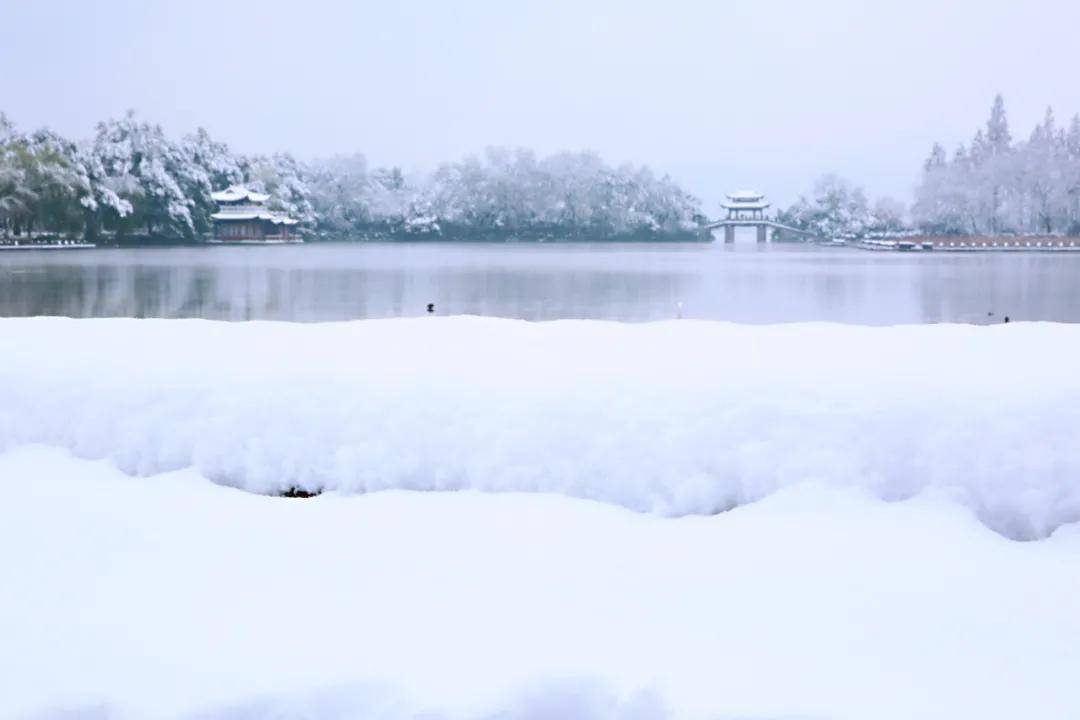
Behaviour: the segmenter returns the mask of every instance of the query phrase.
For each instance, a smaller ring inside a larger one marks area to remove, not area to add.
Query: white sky
[[[715,0],[379,1],[303,0],[153,2],[149,0],[0,0],[0,108],[22,128],[47,125],[76,138],[90,135],[95,121],[132,109],[177,135],[201,125],[241,152],[288,150],[303,158],[340,152],[364,152],[372,163],[423,169],[496,144],[525,145],[543,153],[565,149],[594,149],[612,162],[633,161],[670,173],[713,208],[724,191],[749,185],[787,205],[822,172],[837,171],[877,193],[908,199],[921,163],[935,138],[951,148],[984,122],[994,93],[1004,93],[1015,136],[1025,136],[1050,103],[1063,121],[1080,109],[1076,31],[1080,24],[1078,0]]]

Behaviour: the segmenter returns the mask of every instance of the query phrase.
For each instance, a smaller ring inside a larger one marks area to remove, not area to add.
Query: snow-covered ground
[[[747,326],[702,322],[623,325],[595,322],[528,323],[474,318],[429,318],[314,325],[173,321],[25,319],[0,321],[0,717],[190,718],[731,719],[1077,718],[1080,714],[1080,456],[1080,327],[1033,324],[873,328],[826,325]],[[264,492],[295,486],[338,490],[307,501],[253,494],[223,484]]]
[[[360,496],[328,495],[305,501],[260,496],[208,483],[191,469],[139,479],[51,448],[23,446],[0,456],[0,717],[64,711],[59,717],[346,718],[651,718],[1047,719],[1080,717],[1080,527],[1072,525],[1034,544],[1011,541],[986,529],[963,508],[932,493],[899,503],[884,503],[860,489],[804,484],[719,516],[667,518],[552,494],[387,492]]]
[[[113,460],[125,473],[143,475],[193,467],[213,481],[267,493],[294,486],[359,492],[394,488],[551,491],[666,515],[708,514],[761,498],[779,488],[810,480],[864,488],[885,499],[907,498],[927,487],[939,488],[969,507],[989,526],[1012,538],[1040,538],[1080,515],[1080,326],[1016,323],[992,327],[952,326],[859,327],[821,324],[758,326],[692,321],[633,325],[580,321],[540,323],[462,317],[314,324],[133,320],[10,319],[0,322],[0,447],[33,442],[67,449],[80,458]]]

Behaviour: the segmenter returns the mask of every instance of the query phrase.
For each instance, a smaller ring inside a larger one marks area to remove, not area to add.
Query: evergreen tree
[[[1071,235],[1075,236],[1080,235],[1080,113],[1073,117],[1064,139],[1065,168],[1063,181],[1067,206],[1066,215],[1066,231]]]
[[[990,118],[987,123],[986,136],[986,142],[992,155],[1004,155],[1010,151],[1012,139],[1009,128],[1004,102],[1002,95],[997,94],[993,102]]]
[[[1013,143],[1001,96],[995,99],[987,126],[976,133],[970,149],[961,147],[949,162],[942,165],[940,155],[936,150],[924,165],[922,180],[917,190],[913,216],[920,227],[930,232],[1000,233],[1005,232],[1052,234],[1066,232],[1080,235],[1080,117],[1073,118],[1067,130],[1059,129],[1052,109],[1048,108],[1041,122],[1035,127],[1026,141]]]
[[[924,164],[924,172],[933,172],[945,168],[948,162],[946,152],[943,146],[940,143],[934,142],[931,152]]]

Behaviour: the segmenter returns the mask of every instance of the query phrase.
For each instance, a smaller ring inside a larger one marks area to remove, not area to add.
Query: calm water
[[[1016,320],[1080,321],[1080,255],[898,253],[781,245],[444,245],[336,244],[274,247],[119,249],[0,252],[0,316],[61,315],[75,317],[192,317],[235,320],[256,319],[312,321],[423,315],[426,303],[436,303],[437,314],[476,314],[528,319],[589,318],[641,321],[683,316],[760,323],[819,320],[866,324],[933,322],[997,323],[1005,314]]]

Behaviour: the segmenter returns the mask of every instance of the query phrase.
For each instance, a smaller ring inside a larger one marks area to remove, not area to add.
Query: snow
[[[765,196],[761,193],[756,191],[743,189],[741,190],[737,190],[729,194],[728,197],[733,200],[746,201],[754,201],[762,199]]]
[[[398,167],[370,169],[363,155],[339,156],[303,163],[287,153],[247,156],[235,154],[201,129],[176,141],[166,137],[161,127],[138,121],[132,112],[99,124],[92,140],[75,144],[46,129],[20,134],[6,121],[0,122],[0,184],[11,189],[0,217],[0,229],[17,234],[39,229],[67,233],[82,230],[91,238],[99,232],[138,233],[190,241],[206,234],[217,203],[264,203],[275,212],[274,222],[296,223],[325,236],[350,239],[417,233],[429,236],[519,239],[626,239],[651,235],[685,240],[701,226],[701,204],[667,176],[658,177],[645,166],[610,166],[593,153],[562,153],[540,158],[527,149],[490,148],[482,155],[442,164],[434,173],[404,175]],[[72,227],[72,218],[83,217],[83,227]]]
[[[265,215],[268,219],[270,214],[267,212],[263,213],[255,211],[253,212],[244,212],[231,210],[229,211],[222,211],[212,214],[211,218],[215,220],[223,220],[223,219],[240,221],[245,220],[252,220],[259,219]]]
[[[230,210],[226,210],[210,215],[213,220],[231,220],[238,221],[259,219],[269,221],[278,224],[294,225],[299,222],[281,213],[266,211],[247,212]]]
[[[260,496],[212,484],[190,469],[141,478],[43,446],[10,446],[0,459],[0,716],[146,718],[367,717],[390,718],[830,718],[843,719],[1076,718],[1080,712],[1079,533],[1074,525],[1034,544],[1012,542],[986,529],[965,509],[934,491],[900,503],[884,503],[863,490],[809,482],[722,515],[672,519],[550,494],[391,492],[297,500]]]
[[[436,317],[320,324],[34,318],[0,322],[0,718],[381,718],[638,720],[764,718],[857,720],[1067,718],[1080,717],[1080,526],[1077,522],[1078,327],[1063,325],[857,327],[821,324],[763,326],[687,321],[634,325],[577,321],[549,323]],[[295,486],[337,489],[303,501],[241,491],[222,483],[263,493]]]
[[[764,200],[764,194],[750,190],[738,190],[727,195],[727,201],[720,203],[722,207],[732,209],[764,209],[769,207],[770,203]]]
[[[770,204],[766,202],[732,201],[733,202],[721,203],[720,204],[722,208],[734,210],[763,210],[769,208]]]
[[[217,202],[234,202],[242,200],[246,200],[255,204],[260,204],[265,202],[270,199],[270,195],[256,192],[247,189],[246,187],[233,185],[224,190],[211,193],[211,199]]]
[[[1080,207],[1075,200],[1080,184],[1080,115],[1074,116],[1067,128],[1058,127],[1052,109],[1048,108],[1041,122],[1036,125],[1026,141],[1013,142],[1001,95],[995,98],[986,127],[980,128],[968,145],[961,144],[950,159],[942,145],[935,143],[925,164],[922,179],[916,190],[913,211],[915,225],[929,232],[972,236],[1053,235],[1076,235],[1080,227]]]
[[[812,481],[858,488],[890,501],[933,489],[958,501],[996,532],[1017,539],[1042,538],[1080,517],[1080,372],[1080,327],[1063,325],[857,327],[822,324],[746,326],[692,320],[633,325],[585,321],[546,323],[455,317],[305,325],[162,320],[7,319],[0,322],[0,450],[22,444],[46,444],[88,459],[109,459],[127,474],[148,475],[191,467],[215,482],[267,494],[296,487],[361,493],[388,489],[552,492],[661,515],[710,514],[765,498],[782,488]]]

